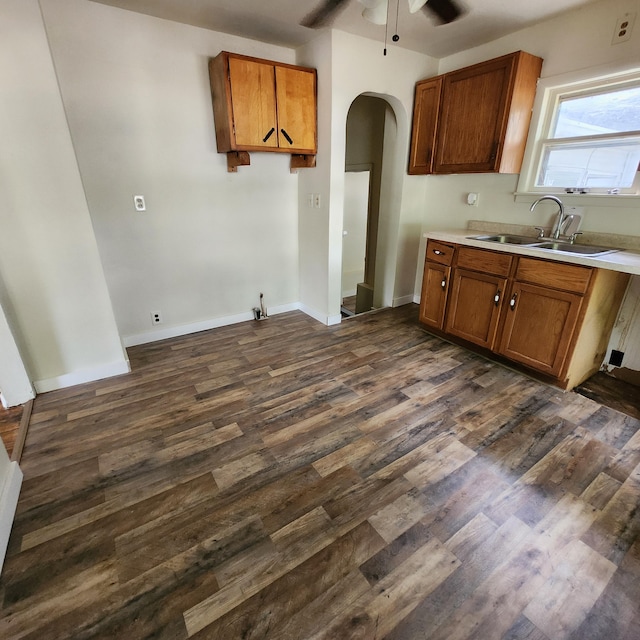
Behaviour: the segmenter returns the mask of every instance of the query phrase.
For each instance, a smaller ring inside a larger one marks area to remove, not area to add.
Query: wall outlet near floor
[[[612,349],[611,354],[609,360],[609,364],[616,367],[620,367],[622,364],[624,353],[618,350]]]
[[[145,199],[143,195],[134,195],[133,198],[136,211],[141,212],[146,211],[146,206]]]
[[[151,312],[150,312],[152,324],[155,325],[162,324],[163,320],[162,317],[162,313],[159,311],[153,311]]]

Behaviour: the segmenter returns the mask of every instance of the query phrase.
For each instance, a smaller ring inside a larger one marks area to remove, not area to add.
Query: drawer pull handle
[[[512,311],[516,309],[515,308],[517,297],[517,293],[514,293],[511,299],[509,304]]]
[[[441,282],[441,286],[443,290],[446,288],[446,278],[443,278]]]
[[[501,296],[501,290],[498,289],[497,292],[494,297],[494,303],[497,308],[499,305],[500,300]]]
[[[440,251],[441,250],[434,249],[433,252],[434,254],[439,255],[444,255],[444,252]]]

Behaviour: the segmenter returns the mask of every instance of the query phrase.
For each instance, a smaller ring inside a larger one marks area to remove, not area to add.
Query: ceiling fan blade
[[[306,16],[301,23],[301,25],[310,28],[319,28],[324,26],[330,22],[336,14],[338,10],[344,8],[342,5],[346,5],[347,0],[323,0],[322,4],[316,9]]]
[[[464,11],[460,5],[454,0],[427,0],[426,4],[424,5],[423,10],[431,15],[433,15],[443,24],[449,23],[457,19],[463,15]]]

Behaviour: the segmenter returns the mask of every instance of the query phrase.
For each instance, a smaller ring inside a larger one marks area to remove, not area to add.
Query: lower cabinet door
[[[426,260],[423,275],[419,320],[424,324],[439,329],[443,329],[447,295],[449,285],[450,267]]]
[[[455,269],[451,289],[447,312],[446,331],[468,341],[492,350],[495,341],[502,300],[506,285],[506,279],[482,273],[470,271],[463,269]]]
[[[539,286],[515,282],[505,310],[505,320],[498,351],[502,355],[544,373],[554,376],[559,376],[568,354],[582,304],[583,297],[578,294],[552,290]]]

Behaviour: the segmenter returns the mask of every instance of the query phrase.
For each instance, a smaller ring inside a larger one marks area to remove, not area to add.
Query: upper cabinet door
[[[436,133],[442,86],[442,75],[428,80],[421,81],[416,84],[414,105],[410,159],[408,173],[412,175],[432,173],[434,157]]]
[[[514,62],[514,57],[505,57],[447,74],[444,79],[442,108],[438,134],[435,171],[441,173],[470,172],[495,172],[498,161],[500,143],[505,130],[508,99]]]
[[[229,57],[229,76],[233,114],[233,126],[235,134],[235,146],[240,147],[278,147],[276,102],[275,95],[275,77],[273,65],[241,58]]]
[[[317,147],[316,122],[316,76],[315,71],[283,66],[275,66],[275,81],[277,105],[278,133],[278,143],[280,148],[298,153],[316,153]]]

